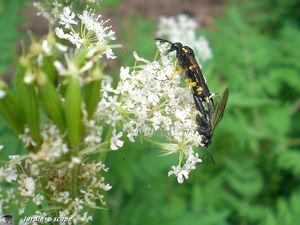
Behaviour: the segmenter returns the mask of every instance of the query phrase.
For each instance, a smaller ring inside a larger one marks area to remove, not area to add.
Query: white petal
[[[0,99],[4,98],[6,96],[6,92],[4,90],[0,89]]]

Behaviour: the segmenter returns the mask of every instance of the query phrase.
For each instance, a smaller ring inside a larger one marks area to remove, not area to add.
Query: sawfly
[[[159,38],[154,39],[161,42],[169,43],[171,45],[169,50],[165,53],[167,54],[173,51],[176,51],[176,57],[178,61],[180,67],[184,70],[186,78],[190,79],[189,80],[189,84],[192,88],[192,92],[194,100],[195,105],[198,111],[197,113],[196,120],[198,127],[197,132],[203,137],[202,144],[206,149],[210,145],[214,130],[223,117],[224,111],[227,103],[229,92],[228,88],[225,90],[220,100],[217,104],[214,104],[212,96],[213,96],[208,87],[206,81],[195,56],[194,52],[191,48],[187,46],[183,46],[180,42],[173,43],[167,40]]]

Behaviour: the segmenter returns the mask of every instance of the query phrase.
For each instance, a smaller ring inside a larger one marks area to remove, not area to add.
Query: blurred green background
[[[212,165],[208,160],[198,167],[184,184],[179,185],[174,177],[167,178],[168,168],[176,162],[176,156],[162,157],[160,151],[145,141],[125,145],[120,151],[109,154],[106,163],[110,170],[107,180],[114,188],[106,195],[107,203],[105,210],[95,212],[93,224],[114,225],[209,225],[241,224],[288,225],[298,224],[300,220],[300,86],[300,3],[295,0],[214,1],[198,0],[181,2],[174,0],[160,1],[104,0],[103,15],[111,18],[118,37],[117,42],[124,45],[117,52],[119,60],[115,63],[109,63],[108,71],[116,76],[121,65],[132,65],[131,53],[135,50],[143,57],[152,59],[155,52],[154,38],[158,20],[161,15],[175,16],[182,11],[196,18],[200,24],[205,25],[198,31],[207,37],[212,47],[213,57],[203,69],[212,90],[221,90],[228,86],[230,90],[229,103],[224,117],[215,133],[211,150],[217,165]],[[30,1],[16,0],[0,0],[0,72],[5,80],[9,82],[15,69],[21,39],[28,39],[25,31],[29,29],[38,36],[47,32],[47,23],[40,18],[36,17]],[[8,129],[2,118],[0,124],[0,143],[6,146],[0,153],[1,162],[11,154],[17,154],[22,147]]]

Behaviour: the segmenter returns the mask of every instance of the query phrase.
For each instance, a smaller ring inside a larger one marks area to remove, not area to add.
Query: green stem
[[[109,221],[109,212],[105,211],[103,211],[102,214],[102,219],[101,220],[103,225],[109,225],[110,224]]]
[[[105,147],[104,145],[103,149],[104,150],[99,153],[99,157],[98,160],[101,161],[105,161],[107,152],[108,152],[109,148],[110,147]],[[113,127],[109,127],[104,143],[107,143],[108,146],[110,144],[110,140],[112,136],[112,132],[114,128]]]
[[[104,143],[107,143],[108,146],[107,147],[104,145],[101,152],[99,154],[98,161],[100,161],[104,162],[106,157],[106,155],[109,149],[110,140],[112,135],[113,127],[109,127],[108,130],[107,135],[106,135]],[[102,220],[103,224],[109,224],[108,216],[108,212],[102,211]],[[94,212],[93,214],[95,214],[95,209]]]
[[[81,165],[76,163],[73,167],[71,171],[71,180],[70,189],[71,187],[70,193],[72,198],[76,198],[77,194],[78,175],[80,166]],[[78,157],[78,147],[74,147],[76,148],[73,148],[72,157]],[[72,161],[72,158],[71,159]]]

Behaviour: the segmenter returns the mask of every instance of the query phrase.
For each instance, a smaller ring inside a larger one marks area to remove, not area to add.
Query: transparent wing
[[[216,129],[215,128],[221,120],[223,116],[228,99],[229,93],[229,91],[227,87],[223,94],[221,99],[216,105],[216,109],[215,107],[214,114],[212,120],[211,127],[212,125],[212,130]]]

